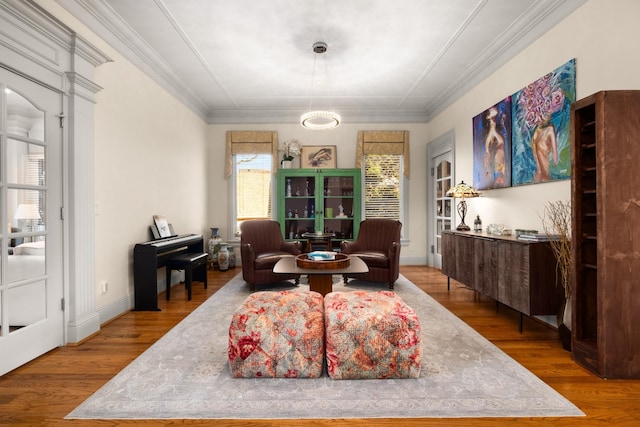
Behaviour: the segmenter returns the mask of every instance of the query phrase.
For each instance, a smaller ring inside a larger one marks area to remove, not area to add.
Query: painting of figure
[[[336,146],[302,146],[301,161],[301,168],[319,168],[323,169],[330,168],[337,168],[336,150]]]
[[[508,97],[473,118],[473,137],[474,171],[473,180],[475,188],[480,190],[507,187],[511,186],[511,98]]]
[[[575,101],[575,58],[515,93],[512,97],[512,186],[547,182],[570,178],[570,104]]]

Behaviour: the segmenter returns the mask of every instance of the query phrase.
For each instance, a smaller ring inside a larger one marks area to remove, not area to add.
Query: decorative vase
[[[288,160],[282,160],[281,165],[283,170],[284,169],[291,169],[292,167],[292,161]]]
[[[572,343],[571,322],[572,312],[571,303],[571,298],[565,299],[564,300],[557,315],[558,331],[560,339],[563,349],[567,351],[571,351]]]
[[[220,248],[220,245],[222,241],[222,237],[219,234],[219,228],[211,228],[211,236],[208,241],[208,256],[210,267],[213,270],[218,263],[217,258],[217,253]]]
[[[228,270],[229,266],[229,252],[227,248],[227,243],[221,243],[220,248],[217,254],[218,260],[218,266],[220,271],[224,271]]]
[[[234,249],[234,247],[229,245],[228,247],[229,255],[229,268],[235,268],[236,266],[236,257]]]

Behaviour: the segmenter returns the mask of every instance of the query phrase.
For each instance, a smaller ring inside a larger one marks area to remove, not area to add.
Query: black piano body
[[[157,269],[165,266],[168,259],[181,253],[204,253],[204,240],[202,234],[187,234],[135,244],[134,248],[134,311],[159,311],[157,296],[158,292],[157,283]],[[194,270],[193,281],[203,281],[206,268]]]

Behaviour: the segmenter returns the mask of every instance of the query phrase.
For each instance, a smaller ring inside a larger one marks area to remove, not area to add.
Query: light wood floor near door
[[[28,364],[0,378],[0,425],[29,426],[56,426],[161,425],[300,426],[474,426],[636,426],[640,425],[640,380],[602,380],[579,367],[572,361],[570,353],[562,349],[555,332],[531,319],[525,319],[523,334],[518,333],[518,314],[502,306],[497,311],[495,302],[481,296],[452,280],[451,292],[447,292],[446,277],[438,270],[422,266],[401,266],[401,273],[524,366],[579,407],[588,416],[576,418],[408,419],[309,420],[236,421],[158,420],[153,421],[63,420],[65,416],[103,385],[236,274],[240,272],[239,267],[226,272],[210,271],[208,290],[204,290],[200,283],[194,283],[192,301],[187,301],[182,286],[175,286],[168,304],[162,294],[159,299],[160,312],[130,312],[103,326],[100,333],[83,344],[56,349]]]

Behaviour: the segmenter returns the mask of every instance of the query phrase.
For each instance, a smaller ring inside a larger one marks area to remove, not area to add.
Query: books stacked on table
[[[557,240],[561,238],[561,236],[560,235],[538,234],[520,234],[517,238],[521,240],[534,241],[542,241]]]

